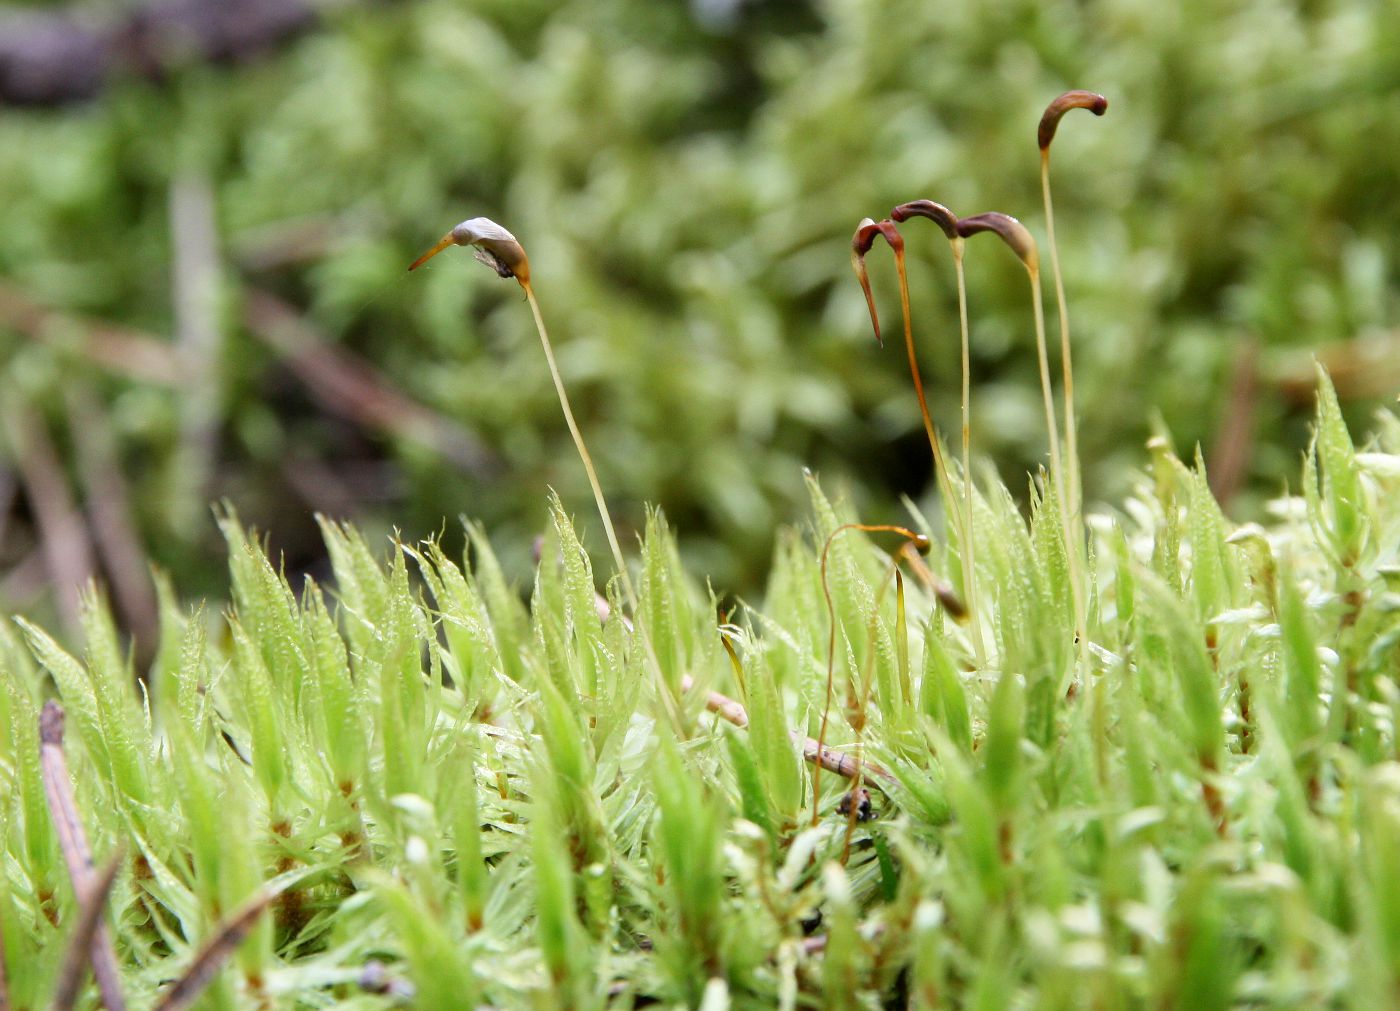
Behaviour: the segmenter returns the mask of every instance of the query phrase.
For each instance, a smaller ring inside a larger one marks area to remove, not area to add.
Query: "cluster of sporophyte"
[[[424,256],[459,243],[523,286],[612,547],[616,572],[599,593],[590,558],[558,498],[527,606],[506,580],[481,529],[469,526],[470,558],[453,560],[436,544],[395,544],[385,560],[353,528],[322,520],[336,591],[293,586],[231,512],[220,520],[230,554],[233,605],[224,616],[186,610],[163,588],[161,653],[139,685],[103,600],[89,597],[81,658],[27,622],[0,623],[0,841],[0,1003],[22,1008],[87,999],[72,981],[91,963],[102,1002],[180,1007],[203,984],[205,1007],[414,1006],[989,1007],[1385,1006],[1400,984],[1400,731],[1400,419],[1386,414],[1371,445],[1358,452],[1321,370],[1316,431],[1297,497],[1278,501],[1272,526],[1231,527],[1210,491],[1199,454],[1192,467],[1155,441],[1148,473],[1120,510],[1083,520],[1072,434],[1059,457],[1033,240],[1014,219],[995,213],[963,218],[919,200],[856,233],[857,270],[878,233],[899,257],[907,350],[919,386],[897,220],[926,215],[945,229],[960,265],[963,239],[990,230],[1017,251],[1032,278],[1051,451],[1050,477],[1032,485],[1029,517],[1000,480],[970,481],[965,407],[962,469],[953,472],[924,413],[949,519],[942,539],[918,517],[911,525],[858,523],[811,484],[812,530],[781,541],[763,605],[726,612],[685,572],[660,512],[650,514],[636,572],[629,571],[552,355],[521,243],[487,219],[464,221]],[[1042,168],[1059,115],[1093,100],[1070,92],[1041,124]],[[1066,324],[1061,309],[1067,431],[1074,426]],[[872,533],[899,539],[893,554],[877,549]],[[841,683],[843,720],[829,719]]]

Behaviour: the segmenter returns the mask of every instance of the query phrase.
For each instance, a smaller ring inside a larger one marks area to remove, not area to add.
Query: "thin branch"
[[[231,915],[219,926],[214,935],[199,951],[183,976],[170,987],[155,1006],[153,1011],[178,1011],[192,1004],[246,937],[259,917],[277,893],[269,889],[257,894]]]
[[[491,477],[499,468],[499,459],[472,433],[457,422],[405,396],[367,362],[343,348],[333,346],[310,327],[295,308],[268,292],[252,289],[248,291],[244,317],[252,334],[281,356],[287,366],[326,411],[391,436],[424,445],[465,472],[480,478]]]
[[[182,367],[173,347],[164,339],[142,331],[63,313],[41,304],[18,287],[0,281],[0,323],[37,342],[62,350],[70,349],[105,371],[141,382],[165,386],[177,386],[183,382]]]
[[[155,644],[158,621],[157,604],[147,556],[135,522],[129,487],[121,466],[109,416],[91,388],[86,383],[72,383],[65,392],[72,424],[71,429],[85,491],[86,507],[94,540],[123,616],[137,641],[149,647]]]
[[[894,783],[895,779],[887,770],[867,760],[859,760],[854,756],[818,744],[817,740],[791,729],[790,737],[802,746],[804,759],[826,770],[852,779],[859,769],[862,775],[873,775],[886,784]],[[705,708],[735,726],[744,729],[749,725],[749,718],[745,707],[737,701],[716,691],[708,691],[705,703]],[[683,694],[696,688],[691,675],[683,675],[680,687]]]
[[[91,852],[73,795],[70,776],[63,748],[64,710],[51,699],[44,706],[39,718],[41,774],[47,803],[74,891],[80,898],[91,891],[94,874]],[[90,950],[91,962],[103,1004],[110,1011],[124,1011],[125,1005],[120,989],[116,953],[110,933],[102,921],[95,926]]]
[[[79,892],[80,913],[66,949],[58,978],[58,983],[52,1005],[52,1011],[72,1011],[86,976],[87,963],[99,927],[103,922],[103,912],[124,856],[119,850],[110,857],[100,873],[91,878],[85,892]]]
[[[43,419],[33,407],[15,400],[3,413],[4,428],[24,485],[64,624],[71,632],[80,624],[80,590],[93,576],[94,568],[91,544],[84,518],[75,503],[55,447]]]

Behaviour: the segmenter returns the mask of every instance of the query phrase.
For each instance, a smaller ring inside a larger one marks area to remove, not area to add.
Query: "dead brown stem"
[[[85,494],[86,507],[96,549],[100,554],[122,615],[143,651],[148,654],[156,644],[158,619],[156,597],[143,542],[135,523],[128,484],[122,470],[112,426],[104,406],[86,383],[74,382],[65,391]]]
[[[77,810],[63,747],[64,710],[51,699],[44,706],[39,717],[41,774],[47,803],[74,891],[80,897],[90,893],[95,876],[90,848]],[[105,923],[98,921],[89,950],[94,974],[104,1006],[110,1011],[124,1011],[125,1004],[121,994],[115,948]]]
[[[80,626],[80,590],[93,575],[94,567],[88,531],[82,515],[76,505],[56,450],[43,417],[29,403],[14,400],[5,408],[3,420],[38,531],[44,556],[65,627],[71,632]]]
[[[493,453],[472,433],[454,421],[407,397],[366,361],[344,349],[333,346],[310,327],[294,307],[266,291],[249,290],[244,314],[252,334],[277,352],[325,411],[367,427],[429,448],[465,472],[484,478],[495,474],[501,465]]]
[[[71,933],[58,976],[58,983],[51,1007],[53,1011],[72,1011],[86,976],[86,970],[97,929],[103,922],[104,908],[122,861],[122,854],[119,850],[110,857],[100,873],[91,876],[88,886],[79,895],[79,918]]]
[[[247,936],[257,919],[276,895],[275,891],[265,890],[253,896],[218,926],[213,935],[201,948],[182,977],[172,984],[155,1006],[153,1011],[180,1011],[190,1005],[211,981],[220,968]]]

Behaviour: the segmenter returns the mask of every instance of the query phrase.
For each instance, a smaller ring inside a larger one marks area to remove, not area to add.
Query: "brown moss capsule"
[[[958,238],[958,218],[946,207],[931,200],[921,199],[900,204],[891,211],[891,219],[896,222],[903,222],[911,217],[918,216],[930,219],[941,228],[950,241]]]
[[[957,224],[958,234],[965,238],[981,232],[991,232],[997,235],[1016,253],[1028,270],[1038,274],[1039,264],[1037,246],[1030,232],[1015,218],[999,212],[988,212],[959,220]]]
[[[883,346],[883,340],[876,307],[864,260],[872,247],[876,236],[883,236],[894,252],[898,263],[902,266],[904,243],[893,222],[887,219],[877,223],[869,218],[863,218],[859,224],[852,238],[851,249],[852,266],[864,293],[877,341]]]
[[[1100,94],[1083,90],[1072,90],[1064,93],[1051,102],[1044,112],[1038,127],[1038,141],[1040,149],[1044,151],[1050,146],[1057,130],[1060,119],[1070,110],[1078,108],[1086,109],[1098,116],[1103,116],[1108,107],[1108,99]]]

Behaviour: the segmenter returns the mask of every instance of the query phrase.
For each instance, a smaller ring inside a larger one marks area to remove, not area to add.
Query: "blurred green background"
[[[604,542],[520,292],[454,250],[410,276],[405,265],[460,219],[487,214],[523,241],[581,423],[621,525],[635,531],[648,501],[666,508],[692,566],[723,592],[756,593],[777,527],[804,517],[803,467],[848,490],[869,521],[902,520],[901,494],[933,507],[927,451],[899,342],[875,346],[847,254],[854,224],[905,200],[929,196],[964,214],[1001,209],[1043,235],[1035,128],[1045,103],[1068,87],[1107,93],[1109,115],[1070,114],[1053,148],[1057,222],[1074,335],[1088,500],[1111,499],[1131,476],[1158,411],[1181,448],[1200,441],[1236,516],[1249,517],[1295,473],[1310,411],[1312,354],[1326,360],[1357,419],[1400,386],[1400,5],[1380,0],[1320,2],[917,0],[489,0],[311,6],[301,30],[210,53],[177,31],[111,62],[83,102],[0,107],[0,608],[72,612],[71,596],[48,588],[99,573],[131,628],[149,628],[152,561],[188,596],[222,595],[222,551],[208,506],[225,497],[300,570],[321,565],[316,509],[415,539],[438,532],[460,545],[459,514],[481,519],[518,576],[547,517],[545,487],[556,487],[600,551]],[[969,244],[976,447],[1012,478],[1044,455],[1025,272],[997,243]],[[958,348],[951,264],[943,237],[918,220],[907,226],[916,326],[938,423],[955,436]],[[201,0],[142,7],[133,3],[8,7],[0,24],[11,46],[56,15],[91,27],[199,8]],[[879,246],[870,261],[885,323],[897,335],[898,310],[889,253]]]

